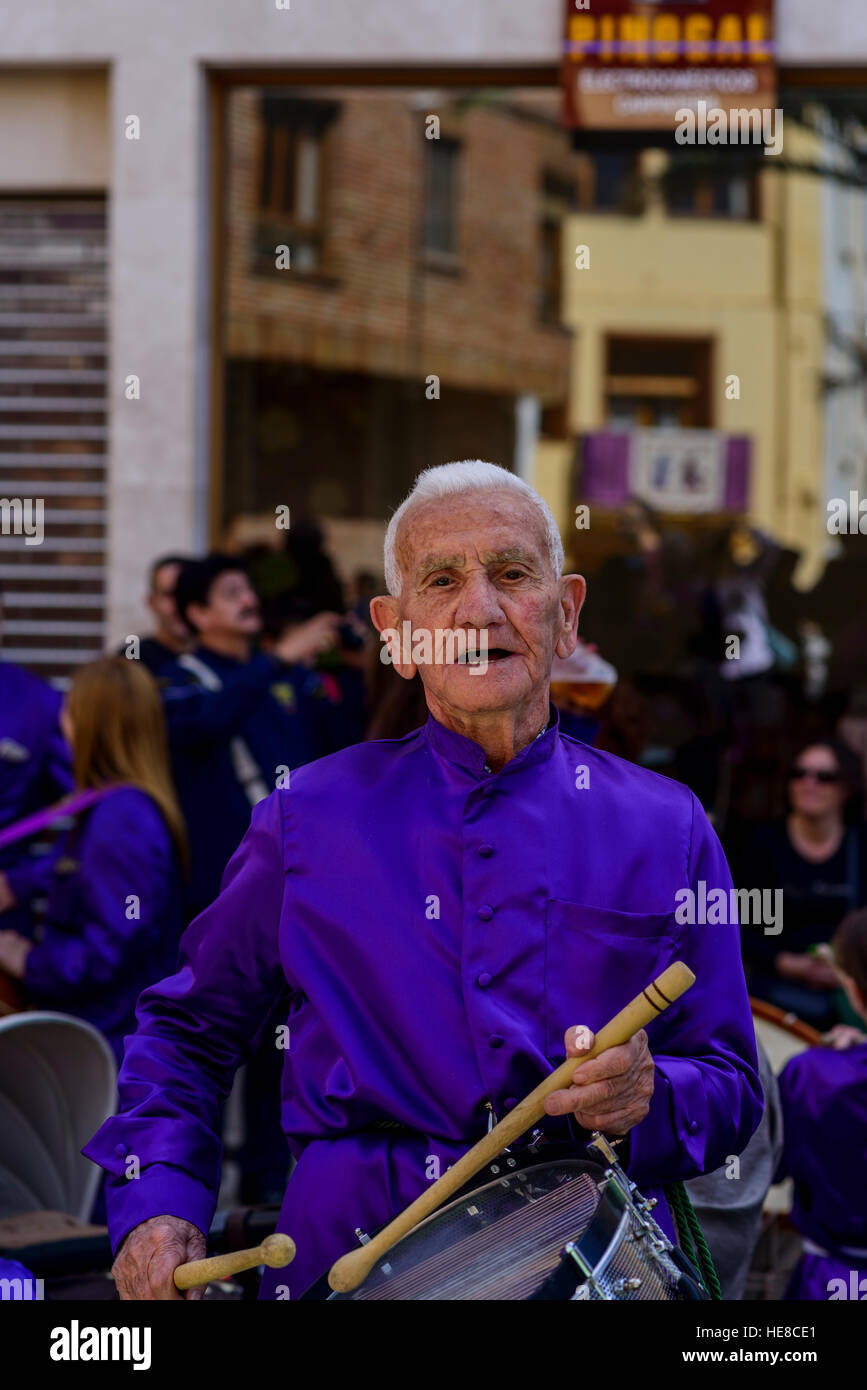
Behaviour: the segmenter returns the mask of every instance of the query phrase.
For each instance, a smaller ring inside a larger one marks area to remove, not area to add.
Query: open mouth
[[[457,658],[457,664],[476,666],[495,663],[504,661],[517,655],[514,651],[501,648],[491,648],[486,651],[471,652],[463,654]]]

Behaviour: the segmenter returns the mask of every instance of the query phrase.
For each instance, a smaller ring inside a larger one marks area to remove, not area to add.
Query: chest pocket
[[[547,903],[545,953],[545,1053],[553,1063],[564,1058],[563,1036],[568,1027],[582,1023],[596,1031],[648,984],[662,970],[678,957],[677,945],[682,928],[674,921],[674,912],[659,914],[634,914],[551,899]]]

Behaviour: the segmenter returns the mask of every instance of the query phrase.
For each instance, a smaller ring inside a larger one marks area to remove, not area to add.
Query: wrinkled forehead
[[[532,560],[542,566],[549,563],[545,529],[539,509],[527,498],[514,491],[482,490],[422,501],[409,509],[401,521],[396,538],[396,556],[402,573],[411,577],[438,557],[468,561],[479,556],[484,561],[487,557]]]

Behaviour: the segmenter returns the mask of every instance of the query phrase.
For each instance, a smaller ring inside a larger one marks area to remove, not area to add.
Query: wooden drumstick
[[[461,1188],[509,1145],[545,1114],[544,1101],[551,1092],[570,1087],[575,1067],[612,1047],[625,1043],[693,985],[696,977],[683,962],[674,962],[596,1034],[593,1047],[581,1057],[569,1057],[421,1195],[365,1245],[342,1256],[331,1268],[328,1278],[329,1285],[335,1292],[349,1292],[362,1283],[376,1262],[404,1236]]]
[[[175,1285],[181,1292],[214,1280],[225,1279],[261,1264],[274,1268],[286,1266],[293,1260],[296,1252],[295,1244],[290,1237],[276,1232],[266,1237],[257,1247],[185,1263],[176,1267],[173,1277]]]

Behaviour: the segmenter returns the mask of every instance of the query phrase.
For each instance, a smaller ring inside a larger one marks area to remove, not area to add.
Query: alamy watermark
[[[44,537],[44,498],[0,498],[0,535],[23,535],[27,546],[42,544]]]
[[[827,504],[827,529],[829,534],[844,535],[867,534],[867,497],[861,498],[856,490],[850,490],[848,501],[841,498],[831,498]]]
[[[675,893],[675,919],[678,924],[743,925],[762,926],[764,935],[778,935],[783,929],[783,889],[737,889],[709,888],[705,880],[699,880],[695,888],[684,888]]]
[[[399,631],[395,628],[384,628],[380,634],[383,644],[380,654],[381,664],[421,665],[439,665],[462,664],[468,665],[472,674],[483,674],[488,668],[488,635],[486,630],[467,629],[438,629],[414,628],[410,620],[404,620]]]
[[[709,107],[706,101],[698,100],[695,109],[688,107],[678,109],[675,113],[675,140],[681,145],[764,144],[764,156],[779,156],[783,148],[783,110],[779,108],[731,108]]]
[[[52,1329],[49,1356],[53,1361],[131,1361],[134,1371],[147,1370],[151,1367],[151,1343],[152,1329],[147,1326],[81,1326],[78,1319],[72,1319],[69,1326],[58,1326]]]
[[[41,1278],[18,1276],[0,1278],[0,1301],[44,1301],[44,1282]]]

